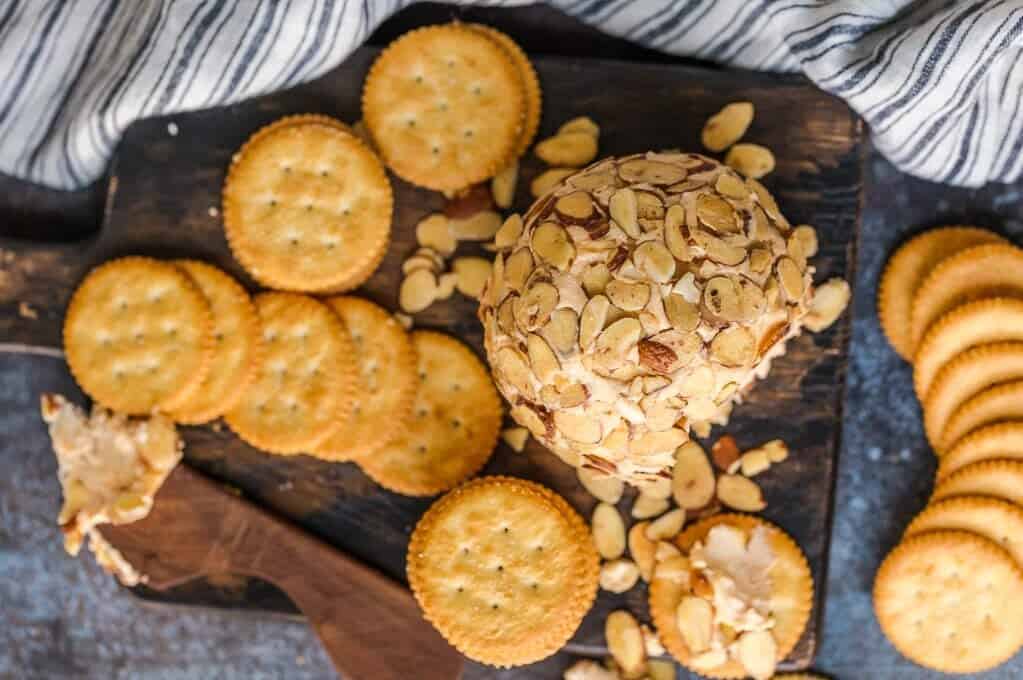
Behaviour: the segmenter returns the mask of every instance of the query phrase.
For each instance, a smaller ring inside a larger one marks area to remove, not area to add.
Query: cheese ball
[[[498,253],[479,308],[487,353],[498,387],[510,404],[512,417],[568,464],[602,471],[640,487],[671,475],[675,450],[694,432],[704,437],[712,424],[726,424],[732,406],[769,368],[771,359],[784,352],[785,342],[799,332],[810,301],[813,269],[806,261],[818,248],[812,227],[792,228],[765,187],[714,160],[696,154],[651,152],[602,160],[570,176],[537,200],[522,219],[512,215],[495,237]]]

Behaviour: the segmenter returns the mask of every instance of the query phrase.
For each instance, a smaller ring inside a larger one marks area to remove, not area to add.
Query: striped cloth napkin
[[[900,169],[923,178],[965,186],[1018,179],[1023,171],[1023,0],[549,0],[553,5],[599,29],[652,48],[749,69],[803,73],[821,88],[847,101],[868,122],[876,147]],[[406,0],[0,0],[0,171],[57,188],[74,189],[100,178],[123,130],[137,118],[234,102],[314,78],[341,62],[384,19],[410,2]]]

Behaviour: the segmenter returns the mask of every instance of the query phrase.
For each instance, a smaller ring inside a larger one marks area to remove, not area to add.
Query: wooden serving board
[[[323,78],[293,89],[228,107],[137,122],[126,131],[112,169],[103,229],[93,241],[76,244],[44,244],[0,240],[0,351],[41,352],[60,347],[62,318],[73,288],[89,268],[112,257],[129,254],[200,257],[218,265],[258,290],[228,251],[218,211],[221,185],[231,156],[253,131],[285,114],[320,112],[351,122],[360,118],[360,91],[364,76],[377,51],[365,47]],[[765,180],[792,224],[815,224],[820,238],[817,280],[840,276],[852,281],[860,207],[863,146],[861,121],[840,101],[822,93],[800,78],[662,65],[540,57],[534,60],[545,94],[541,139],[570,117],[589,115],[601,124],[601,156],[669,148],[700,150],[699,133],[705,119],[731,100],[752,100],[758,113],[746,139],[769,146],[777,156],[777,170]],[[782,437],[793,451],[790,459],[758,477],[769,504],[763,516],[785,528],[799,542],[811,563],[818,594],[811,625],[785,667],[805,668],[812,660],[820,627],[841,420],[849,323],[847,315],[825,334],[800,336],[736,412],[727,430],[745,447]],[[247,497],[399,580],[404,580],[405,551],[410,532],[432,499],[406,498],[380,489],[352,464],[331,464],[303,456],[277,457],[246,446],[225,427],[184,428],[188,464],[241,490]],[[415,249],[414,225],[424,216],[443,207],[443,197],[392,178],[396,197],[393,243],[381,267],[358,293],[396,310],[401,261]],[[296,611],[280,593],[258,581],[212,577],[162,593],[138,589],[144,597],[184,603],[290,613]],[[576,481],[575,473],[533,441],[521,455],[501,444],[483,474],[507,474],[533,479],[556,489],[587,517],[595,503]],[[620,596],[602,592],[568,649],[600,656],[604,651],[603,622],[609,611],[627,606],[646,620],[645,587]],[[475,302],[456,295],[416,316],[416,326],[440,329],[462,338],[482,355],[481,328],[475,316]],[[523,158],[516,209],[529,207],[528,181],[543,169],[535,158]],[[37,319],[18,311],[23,302],[31,306]],[[460,252],[474,253],[479,246],[463,243]],[[632,493],[620,504],[627,515]],[[169,122],[176,124],[178,135],[168,134]]]

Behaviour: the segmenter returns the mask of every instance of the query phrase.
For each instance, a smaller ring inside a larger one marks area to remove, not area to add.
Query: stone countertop
[[[52,358],[0,356],[0,460],[5,474],[0,475],[0,678],[36,679],[205,678],[331,678],[335,676],[313,633],[302,623],[281,619],[145,604],[121,588],[86,555],[73,560],[64,554],[55,521],[60,502],[55,463],[38,410],[38,394],[43,390],[75,391],[60,363]],[[868,160],[857,279],[852,310],[854,319],[823,639],[815,666],[819,672],[841,680],[868,678],[907,679],[938,677],[902,659],[882,636],[872,612],[870,593],[875,569],[930,493],[935,463],[923,436],[919,407],[912,391],[909,367],[889,349],[876,319],[875,298],[880,272],[890,251],[910,234],[940,224],[972,224],[996,229],[1023,243],[1023,184],[990,186],[979,190],[954,189],[907,177],[874,153]],[[559,654],[541,665],[503,672],[472,665],[466,678],[555,679],[572,659]],[[32,193],[50,208],[41,213],[88,215],[97,204],[90,192],[69,196]],[[1017,658],[998,669],[976,677],[995,679],[1023,678],[1023,658]],[[430,9],[417,6],[391,25],[392,34],[408,24],[431,19]],[[13,203],[16,218],[27,214],[22,199],[0,196],[0,215]],[[616,54],[617,42],[601,37],[599,52],[607,56],[634,56],[628,50]],[[531,26],[527,10],[499,16],[523,21],[519,28]],[[547,12],[537,12],[533,23],[558,24]],[[17,185],[0,177],[0,194]],[[588,47],[577,41],[571,44],[581,52]]]

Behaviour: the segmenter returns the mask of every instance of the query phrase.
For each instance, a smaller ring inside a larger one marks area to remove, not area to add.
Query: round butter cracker
[[[406,432],[370,455],[360,456],[357,462],[370,477],[389,490],[406,495],[427,496],[449,490],[478,472],[490,457],[497,443],[502,418],[500,401],[488,370],[470,349],[455,338],[432,331],[415,331],[410,335],[417,359],[418,383],[410,421]]]
[[[359,373],[358,384],[351,415],[345,426],[321,444],[312,454],[325,460],[346,461],[370,455],[405,432],[410,418],[418,380],[416,354],[408,334],[390,312],[367,300],[350,296],[328,298],[325,303],[342,318],[354,344]]]
[[[959,496],[939,501],[929,505],[915,517],[905,531],[904,538],[908,538],[925,532],[947,530],[968,531],[993,541],[1009,552],[1019,565],[1023,565],[1023,509],[1003,500],[981,496]]]
[[[342,292],[362,284],[378,267],[389,246],[393,204],[392,188],[379,159],[346,125],[324,116],[301,115],[285,117],[257,131],[234,157],[223,188],[223,213],[226,237],[235,257],[260,284],[282,290],[314,292]]]
[[[990,425],[976,430],[961,439],[944,455],[940,458],[936,476],[937,484],[941,482],[956,471],[977,462],[1002,459],[1011,460],[1023,460],[1023,420]]]
[[[930,500],[933,503],[949,498],[963,496],[987,496],[1007,501],[1023,508],[1023,461],[999,460],[991,460],[975,463],[963,468],[952,474],[936,486]]]
[[[951,226],[929,230],[914,237],[898,248],[888,261],[881,278],[878,295],[878,314],[883,331],[896,352],[907,361],[913,361],[915,346],[912,338],[911,323],[914,295],[931,270],[946,258],[966,248],[987,243],[1006,242],[1004,238],[990,231],[974,227]]]
[[[314,449],[343,426],[350,412],[356,389],[356,367],[352,342],[341,320],[325,305],[309,297],[290,293],[262,293],[253,299],[262,327],[263,356],[255,379],[236,407],[225,415],[226,424],[240,437],[254,447],[276,454],[295,454]]]
[[[365,81],[362,99],[364,120],[386,165],[406,181],[437,191],[455,191],[493,176],[513,160],[519,143],[525,109],[525,96],[522,78],[511,56],[494,40],[482,32],[457,23],[420,28],[407,33],[389,45],[375,61]]]
[[[410,540],[407,563],[408,580],[425,616],[450,643],[469,658],[501,668],[532,663],[556,653],[570,639],[594,601],[598,587],[599,559],[584,520],[555,493],[533,482],[505,477],[486,477],[462,485],[439,500],[421,518]]]
[[[772,549],[777,557],[770,571],[772,583],[771,611],[777,621],[771,632],[777,644],[777,658],[779,662],[791,652],[804,632],[813,606],[814,588],[813,577],[805,557],[796,542],[778,527],[757,517],[723,512],[692,524],[674,539],[674,543],[686,554],[698,540],[703,540],[714,525],[725,524],[742,529],[748,537],[755,528],[762,527],[768,530]],[[652,618],[663,645],[679,662],[702,676],[727,680],[746,678],[746,671],[738,661],[730,659],[726,664],[710,669],[696,669],[689,665],[691,655],[676,622],[676,612],[679,602],[690,591],[681,584],[668,579],[657,578],[656,570],[649,589],[649,605]]]
[[[176,409],[207,376],[213,355],[212,316],[209,302],[190,277],[173,265],[143,257],[126,257],[110,261],[93,269],[81,283],[71,298],[63,326],[64,348],[70,371],[83,390],[103,406],[125,414],[140,415]]]
[[[245,289],[230,276],[214,266],[195,260],[177,260],[172,263],[184,270],[198,286],[209,302],[212,310],[214,350],[209,372],[201,384],[197,385],[185,403],[170,414],[178,422],[188,424],[201,424],[217,418],[233,408],[241,398],[255,376],[260,346],[260,325],[255,309]]]
[[[971,348],[953,358],[937,374],[922,405],[925,429],[929,441],[940,456],[951,442],[944,442],[942,435],[950,417],[963,403],[983,390],[997,384],[1023,378],[1023,342],[993,343]]]
[[[931,531],[905,540],[886,557],[876,576],[873,592],[874,607],[883,632],[899,652],[917,664],[944,672],[959,673],[976,672],[995,667],[1015,654],[1023,642],[1023,620],[1019,618],[1018,603],[1023,600],[1023,574],[1009,554],[991,541],[965,531]]]
[[[949,450],[961,439],[970,433],[983,427],[996,423],[1023,420],[1023,379],[991,387],[979,393],[963,403],[949,419],[942,433],[939,444],[940,450]]]

